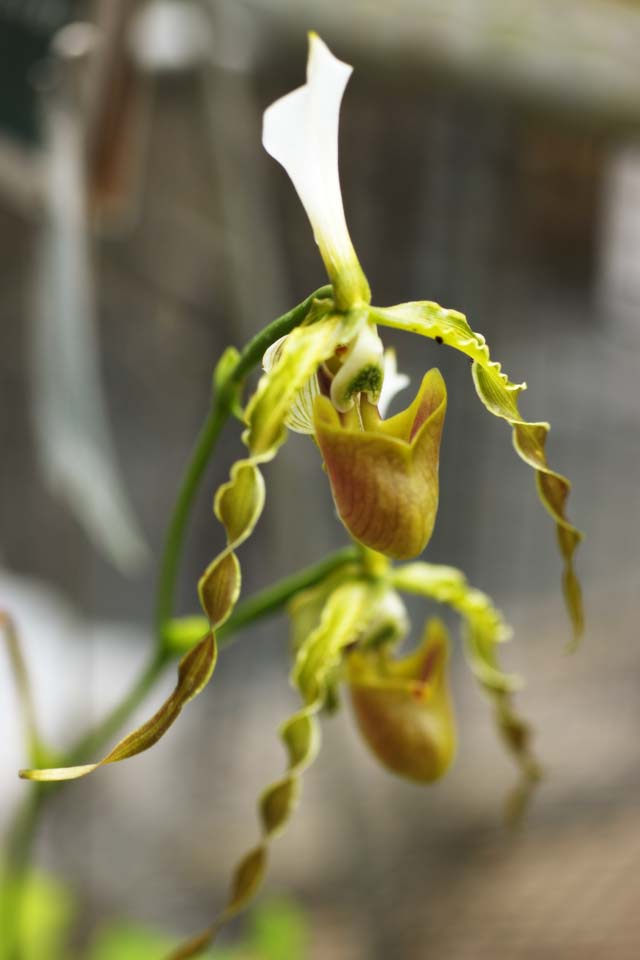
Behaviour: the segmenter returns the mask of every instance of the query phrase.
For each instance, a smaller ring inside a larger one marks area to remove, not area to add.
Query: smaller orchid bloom
[[[446,669],[449,647],[448,635],[441,621],[433,619],[427,625],[423,641],[417,650],[402,658],[392,658],[388,645],[375,649],[355,650],[348,658],[348,676],[353,707],[361,733],[374,754],[383,765],[396,774],[421,783],[429,783],[442,777],[449,767],[455,754],[456,738],[454,717],[447,681]]]
[[[317,34],[310,32],[309,37],[309,52],[306,84],[279,99],[265,111],[263,126],[263,144],[267,152],[283,166],[291,179],[309,218],[334,291],[336,308],[341,311],[368,304],[370,300],[370,289],[353,247],[346,223],[340,187],[338,163],[338,142],[339,114],[343,94],[352,70],[351,66],[337,59]]]
[[[439,493],[438,475],[440,443],[446,409],[446,388],[439,371],[435,368],[427,373],[413,402],[406,410],[387,420],[381,419],[378,409],[364,400],[358,410],[341,416],[326,397],[318,396],[315,402],[315,436],[323,456],[340,518],[352,536],[366,546],[394,559],[409,559],[421,553],[431,537],[437,512]]]

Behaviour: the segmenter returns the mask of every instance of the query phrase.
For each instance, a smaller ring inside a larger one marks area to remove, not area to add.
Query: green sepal
[[[208,682],[215,668],[217,651],[214,634],[210,632],[186,654],[179,663],[177,684],[173,692],[151,718],[119,742],[102,760],[90,764],[57,768],[20,770],[19,777],[34,781],[59,781],[75,779],[88,775],[102,766],[127,759],[145,751],[161,739],[177,718],[185,705],[199,694]]]
[[[531,423],[524,420],[518,411],[518,397],[527,385],[512,383],[496,361],[491,360],[489,348],[483,335],[472,330],[463,314],[428,301],[406,303],[388,308],[371,307],[370,316],[379,324],[419,334],[446,344],[466,354],[472,361],[472,373],[476,392],[486,408],[493,414],[509,423],[512,428],[514,447],[519,456],[536,471],[536,480],[539,497],[543,505],[555,520],[558,543],[564,563],[563,590],[576,641],[585,629],[580,586],[573,567],[573,556],[582,536],[581,532],[566,517],[566,503],[570,489],[570,482],[548,466],[545,451],[546,439],[550,426],[543,422]]]

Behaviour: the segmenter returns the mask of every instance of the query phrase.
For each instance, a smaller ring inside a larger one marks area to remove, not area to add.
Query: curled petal
[[[523,461],[535,470],[539,498],[556,523],[557,540],[564,563],[563,586],[565,601],[577,641],[584,630],[584,619],[580,585],[574,570],[573,559],[575,551],[583,535],[567,518],[566,506],[571,484],[566,478],[549,467],[545,451],[546,438],[550,428],[548,422],[526,422],[519,413],[518,398],[527,385],[512,383],[502,370],[500,363],[492,361],[484,335],[473,331],[462,313],[444,308],[433,302],[422,301],[407,303],[388,308],[371,308],[370,315],[377,323],[426,336],[453,347],[469,356],[472,361],[472,374],[477,394],[484,405],[492,414],[505,420],[512,428],[514,448]]]
[[[265,111],[263,126],[263,144],[267,152],[283,166],[290,177],[307,213],[336,295],[336,305],[340,311],[370,301],[369,288],[354,251],[346,223],[341,194],[338,165],[338,144],[339,114],[343,93],[352,70],[350,66],[337,59],[315,33],[310,33],[306,84],[278,100]]]
[[[419,392],[409,408],[387,421],[375,421],[369,429],[345,428],[338,414],[326,397],[318,397],[315,407],[316,437],[326,465],[339,515],[352,536],[368,547],[395,559],[408,559],[420,553],[429,541],[434,527],[438,503],[439,448],[446,408],[446,389],[439,371],[434,369],[425,375]]]
[[[105,765],[127,759],[147,750],[161,738],[173,724],[186,704],[202,691],[210,679],[216,664],[217,650],[213,633],[209,633],[190,651],[180,661],[178,672],[178,681],[174,690],[156,713],[146,722],[122,740],[101,760],[95,763],[69,767],[44,769],[21,770],[19,774],[21,778],[34,781],[59,781],[75,779],[85,776]]]
[[[441,777],[449,767],[455,752],[455,725],[446,676],[449,641],[444,625],[438,620],[431,620],[427,625],[423,642],[417,651],[401,659],[392,659],[388,648],[352,653],[348,661],[349,681],[353,706],[362,735],[382,764],[396,774],[418,782],[431,782]]]
[[[304,706],[285,722],[279,731],[289,758],[285,775],[266,789],[259,802],[262,839],[240,862],[236,868],[227,902],[211,926],[173,952],[168,960],[181,960],[201,954],[215,939],[221,927],[247,906],[259,889],[266,868],[269,845],[272,839],[285,828],[298,802],[302,775],[315,758],[320,747],[320,730],[316,716],[324,704],[330,675],[346,645],[352,642],[367,615],[368,601],[372,591],[369,585],[353,583],[340,586],[325,599],[316,626],[299,650],[294,671],[294,681],[299,688],[305,702]]]

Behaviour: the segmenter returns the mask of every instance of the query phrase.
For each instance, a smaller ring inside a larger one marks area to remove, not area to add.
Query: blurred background
[[[59,748],[96,720],[128,689],[150,646],[156,564],[179,478],[207,407],[212,367],[226,344],[238,345],[325,280],[305,214],[287,177],[260,147],[262,110],[304,79],[307,29],[315,28],[340,58],[356,65],[341,113],[341,178],[352,238],[379,305],[429,298],[464,311],[513,380],[530,384],[521,406],[528,420],[550,419],[549,462],[574,481],[569,514],[588,535],[577,559],[585,594],[588,633],[580,653],[569,657],[553,525],[537,501],[533,476],[512,451],[508,429],[478,404],[464,356],[405,335],[388,337],[414,383],[436,363],[446,377],[450,400],[442,453],[440,514],[426,559],[462,567],[473,584],[489,592],[516,629],[504,663],[527,678],[517,705],[532,723],[546,776],[519,831],[505,829],[502,806],[516,774],[496,737],[490,711],[456,650],[452,670],[461,744],[453,770],[429,790],[401,782],[379,768],[360,742],[348,707],[325,721],[323,751],[305,779],[303,801],[288,832],[274,844],[266,892],[258,908],[226,931],[216,956],[290,960],[635,959],[640,953],[640,816],[638,619],[640,299],[640,7],[632,0],[398,0],[394,4],[305,0],[0,0],[0,604],[19,628],[44,737]],[[152,752],[62,789],[48,806],[36,845],[37,879],[28,960],[155,957],[163,942],[200,929],[223,902],[232,865],[257,836],[255,798],[283,767],[276,727],[297,705],[288,683],[288,626],[283,616],[251,629],[222,657],[210,686]],[[346,542],[310,440],[293,434],[266,473],[269,506],[241,556],[247,595]],[[241,445],[232,427],[225,435],[196,508],[181,580],[181,612],[196,612],[195,580],[222,543],[210,499]],[[14,775],[26,763],[15,690],[4,649],[0,655],[0,826],[6,834],[29,788]],[[134,719],[144,720],[174,684],[169,675]],[[429,609],[418,602],[411,607],[417,631]]]

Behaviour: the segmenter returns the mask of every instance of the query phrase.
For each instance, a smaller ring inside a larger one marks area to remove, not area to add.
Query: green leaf
[[[514,447],[520,458],[535,470],[538,493],[543,505],[555,520],[559,547],[564,563],[563,590],[576,641],[585,629],[580,586],[573,567],[573,555],[583,535],[567,518],[566,505],[571,485],[566,478],[549,467],[545,452],[546,437],[550,428],[546,422],[527,422],[521,417],[518,407],[518,397],[527,384],[513,384],[502,370],[500,364],[492,360],[485,338],[472,330],[463,314],[453,310],[446,309],[433,302],[423,301],[407,303],[388,308],[371,308],[371,317],[381,324],[426,336],[444,343],[466,354],[472,361],[472,374],[477,394],[487,409],[493,414],[509,423],[512,429]]]
[[[90,764],[58,768],[21,770],[19,774],[21,778],[34,781],[58,781],[74,779],[85,776],[105,765],[127,759],[147,750],[161,739],[177,718],[186,704],[201,692],[208,682],[215,667],[217,656],[217,650],[214,633],[208,633],[198,644],[183,657],[179,664],[177,685],[172,693],[155,714],[146,722],[119,742],[102,760]]]

